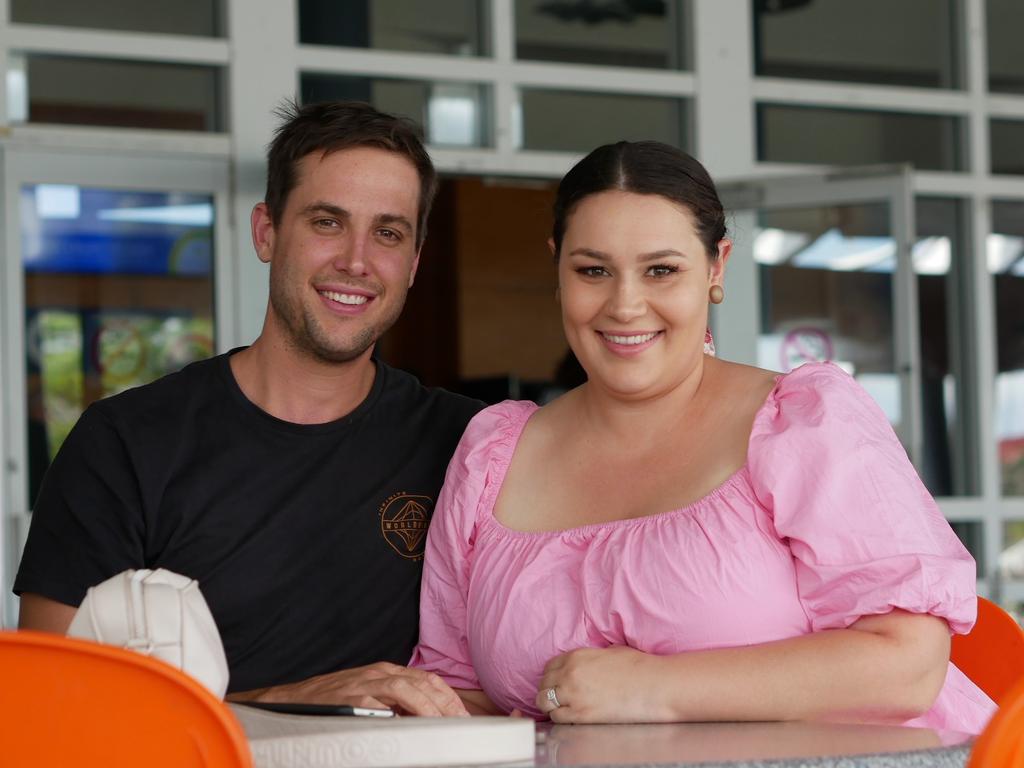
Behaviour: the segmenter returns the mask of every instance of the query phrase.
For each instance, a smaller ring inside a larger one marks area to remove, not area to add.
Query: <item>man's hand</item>
[[[379,663],[325,674],[302,681],[249,692],[232,694],[227,697],[230,701],[250,701],[340,704],[363,707],[393,708],[400,713],[422,716],[469,716],[458,694],[435,674],[386,662]]]

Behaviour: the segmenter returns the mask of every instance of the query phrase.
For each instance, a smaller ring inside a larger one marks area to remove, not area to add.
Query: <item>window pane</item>
[[[759,210],[753,249],[758,268],[761,303],[761,328],[758,340],[758,365],[785,373],[807,362],[831,360],[852,374],[876,400],[895,427],[903,421],[899,378],[895,366],[892,283],[897,248],[890,229],[889,205],[881,203],[827,207]]]
[[[213,200],[209,195],[108,190],[65,185],[24,185],[20,197],[21,245],[24,280],[30,500],[34,500],[44,471],[85,406],[97,399],[152,380],[213,353]]]
[[[979,521],[958,521],[949,523],[952,529],[976,561],[976,576],[981,579],[986,572],[984,556],[984,524]]]
[[[993,91],[1019,93],[1024,93],[1024,58],[1021,54],[1021,31],[1024,27],[1024,5],[1018,0],[986,0],[985,5],[987,13],[987,41],[989,76],[989,88]]]
[[[941,88],[959,88],[954,0],[857,0],[817,0],[813,2],[774,2],[770,0],[753,0],[755,31],[755,73],[764,76]]]
[[[1005,202],[995,201],[992,206],[993,233],[989,235],[987,246],[987,262],[995,282],[997,350],[996,404],[996,433],[1002,476],[1002,490],[1005,495],[1024,496],[1024,201]]]
[[[969,443],[961,428],[964,421],[958,414],[958,405],[963,399],[960,362],[953,334],[965,339],[964,331],[950,324],[963,315],[958,306],[959,296],[955,290],[962,261],[962,202],[946,198],[916,199],[916,220],[917,238],[912,250],[912,260],[917,277],[921,367],[921,399],[923,438],[923,453],[919,460],[919,469],[930,491],[937,496],[964,495],[979,492],[975,468],[967,464],[974,459],[967,447]]]
[[[482,18],[483,10],[481,0],[432,0],[426,3],[419,0],[299,0],[299,42],[306,44],[327,45],[470,56],[487,54]]]
[[[218,37],[221,33],[219,0],[177,0],[173,3],[160,3],[158,10],[152,3],[135,0],[104,0],[100,2],[83,2],[79,0],[10,0],[10,17],[13,22],[99,29]]]
[[[919,170],[964,170],[960,137],[961,120],[952,117],[884,112],[873,112],[839,109],[761,104],[758,108],[758,156],[761,161],[846,165],[911,162]]]
[[[1004,548],[999,557],[999,570],[1002,577],[1015,580],[1024,580],[1024,520],[1006,520],[1003,524],[1003,537]]]
[[[222,131],[219,92],[220,69],[211,67],[29,54],[12,57],[11,74],[26,83],[27,103],[20,107],[22,114],[12,115],[12,121],[200,131]]]
[[[992,120],[990,124],[991,171],[996,174],[1011,174],[1024,175],[1024,121]]]
[[[435,146],[453,146],[470,147],[489,146],[490,140],[486,124],[485,98],[488,92],[485,86],[471,83],[440,83],[436,82],[303,73],[301,77],[301,94],[303,103],[340,99],[351,99],[369,102],[379,109],[411,118],[423,126],[428,143]]]
[[[831,360],[851,373],[869,392],[898,430],[903,422],[900,378],[895,369],[893,282],[897,254],[887,203],[759,210],[753,243],[761,294],[761,330],[758,342],[758,365],[787,372],[807,362]],[[924,438],[923,453],[916,457],[918,471],[932,495],[947,496],[973,492],[975,479],[963,460],[957,407],[960,390],[959,361],[955,355],[949,318],[957,318],[951,284],[961,253],[961,202],[947,199],[916,200],[917,238],[910,255],[918,278],[922,368],[920,393]]]
[[[542,0],[515,0],[516,56],[521,59],[632,67],[667,69],[689,69],[686,30],[690,0],[679,0],[647,2],[546,2]]]
[[[522,147],[529,149],[587,152],[600,145],[621,140],[656,140],[686,149],[690,148],[689,103],[683,99],[565,91],[524,89],[521,93],[522,117]]]

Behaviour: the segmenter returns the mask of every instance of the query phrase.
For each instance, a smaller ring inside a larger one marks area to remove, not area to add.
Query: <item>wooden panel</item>
[[[560,312],[554,296],[557,283],[556,271],[546,244],[551,230],[551,210],[555,188],[549,183],[490,182],[480,179],[459,179],[457,185],[456,249],[458,256],[460,332],[459,331],[460,373],[465,378],[512,374],[522,379],[550,380],[566,348],[561,326]]]
[[[379,343],[378,354],[390,364],[416,373],[425,384],[456,387],[458,379],[513,375],[522,380],[550,381],[567,347],[561,329],[560,311],[555,300],[556,270],[546,245],[550,233],[553,184],[471,178],[444,179],[431,215],[417,279],[400,319]]]
[[[455,182],[445,181],[441,185],[428,222],[428,235],[422,249],[416,279],[399,320],[382,338],[377,347],[377,355],[391,365],[412,372],[427,386],[454,387],[459,377],[458,344],[458,280],[454,242],[455,202]]]

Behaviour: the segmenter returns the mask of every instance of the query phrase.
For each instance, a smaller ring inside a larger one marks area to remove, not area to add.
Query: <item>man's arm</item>
[[[436,675],[388,663],[381,663],[330,673],[299,682],[250,691],[229,694],[228,701],[259,701],[345,704],[368,707],[393,707],[405,713],[426,716],[464,716],[468,714],[458,695]],[[33,593],[24,593],[20,599],[19,629],[65,634],[78,608]]]
[[[34,630],[64,635],[67,631],[76,612],[77,608],[34,593],[23,593],[21,596],[18,629]]]
[[[229,694],[227,700],[237,702],[254,701],[341,704],[364,707],[394,708],[403,713],[424,716],[469,716],[466,708],[457,694],[438,675],[385,662],[370,665],[328,673],[304,681],[249,691]]]

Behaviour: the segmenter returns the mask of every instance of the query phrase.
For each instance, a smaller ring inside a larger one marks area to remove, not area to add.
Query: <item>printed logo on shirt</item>
[[[388,497],[380,507],[381,529],[384,538],[394,551],[404,558],[416,560],[423,558],[426,537],[433,501],[429,496],[413,495],[402,492]]]

